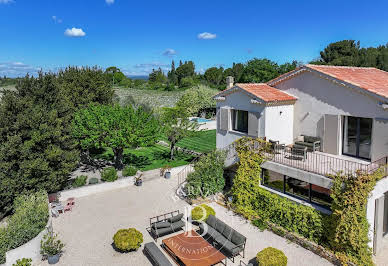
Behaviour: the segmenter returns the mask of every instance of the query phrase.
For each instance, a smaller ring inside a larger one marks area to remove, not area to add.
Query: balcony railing
[[[373,162],[369,162],[357,161],[349,159],[340,158],[337,156],[319,152],[308,152],[301,149],[279,145],[275,145],[267,155],[267,160],[298,169],[324,176],[329,177],[336,175],[339,171],[346,175],[351,175],[360,170],[361,171],[373,172],[380,168],[381,168],[385,175],[388,176],[388,156],[385,157]],[[234,143],[221,149],[225,151],[227,156],[225,166],[229,166],[234,164],[238,161]],[[257,149],[256,145],[260,143],[254,143],[251,149]]]
[[[275,147],[272,153],[268,155],[268,160],[302,170],[313,173],[329,177],[334,175],[339,172],[341,172],[346,175],[354,174],[357,170],[371,172],[387,164],[387,157],[382,158],[382,159],[372,163],[364,162],[358,162],[341,158],[335,156],[319,152],[308,152],[300,148],[286,147]],[[387,169],[385,169],[385,173],[387,174]]]

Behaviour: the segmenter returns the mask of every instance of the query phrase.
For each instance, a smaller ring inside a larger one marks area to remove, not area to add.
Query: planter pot
[[[60,255],[61,254],[56,254],[58,255],[48,256],[48,263],[51,264],[55,264],[59,261]]]
[[[142,186],[143,181],[141,180],[137,180],[135,183],[136,186]]]
[[[165,172],[165,178],[168,179],[171,177],[171,172],[167,171],[169,172]]]

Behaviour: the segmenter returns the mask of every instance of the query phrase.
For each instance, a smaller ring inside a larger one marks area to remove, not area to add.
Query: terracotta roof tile
[[[266,102],[288,101],[296,100],[298,99],[282,91],[268,85],[264,83],[238,83],[234,85],[261,99]]]

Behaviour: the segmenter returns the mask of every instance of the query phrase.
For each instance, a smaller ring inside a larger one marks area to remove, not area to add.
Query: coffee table
[[[162,240],[162,245],[166,250],[178,263],[182,263],[187,266],[208,266],[220,263],[227,264],[227,257],[214,247],[194,230]]]

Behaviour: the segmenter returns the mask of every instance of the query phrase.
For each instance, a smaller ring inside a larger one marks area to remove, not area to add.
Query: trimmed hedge
[[[204,204],[194,207],[191,212],[192,220],[199,221],[206,221],[209,215],[214,215],[215,217],[215,213],[214,209],[209,206],[205,204]]]
[[[112,182],[118,179],[117,170],[113,167],[107,167],[102,170],[101,176],[101,180],[108,182]]]
[[[267,247],[258,253],[256,257],[257,263],[261,266],[286,266],[287,264],[287,260],[288,260],[284,253],[282,251],[272,247]]]
[[[134,228],[130,228],[128,229],[121,229],[117,231],[113,238],[114,244],[115,247],[121,251],[130,251],[137,250],[141,245],[143,241],[143,234]]]
[[[86,184],[87,176],[81,175],[74,179],[73,184],[72,182],[72,187],[76,188],[79,187],[84,186]]]
[[[5,253],[9,250],[14,249],[26,243],[38,235],[46,226],[49,218],[48,199],[47,193],[43,191],[38,192],[27,195],[22,195],[17,197],[14,202],[14,213],[9,219],[7,227],[0,229],[0,264],[5,262]]]
[[[128,165],[123,169],[122,174],[122,175],[126,177],[129,176],[133,176],[137,173],[138,169],[137,168],[133,166]]]

